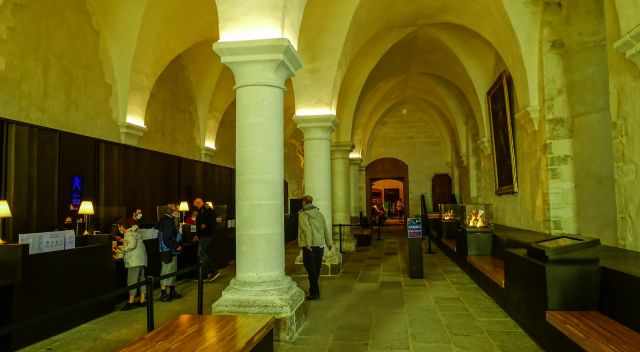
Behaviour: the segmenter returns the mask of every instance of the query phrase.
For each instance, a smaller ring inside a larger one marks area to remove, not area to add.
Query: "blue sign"
[[[83,194],[83,178],[80,176],[73,176],[71,179],[71,203],[74,208],[76,208],[80,206],[82,200]]]
[[[408,218],[407,221],[407,226],[408,238],[422,238],[422,219],[420,218]]]

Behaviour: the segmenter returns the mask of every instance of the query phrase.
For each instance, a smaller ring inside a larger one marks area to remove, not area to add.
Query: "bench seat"
[[[501,287],[504,288],[505,286],[505,276],[504,261],[496,257],[490,256],[467,256],[467,262],[476,268],[485,275]]]
[[[582,348],[590,352],[628,352],[640,350],[640,333],[633,330],[609,318],[603,314],[597,311],[546,311],[546,320],[553,326]]]
[[[456,240],[454,239],[442,239],[442,243],[452,250],[454,252],[456,252]]]
[[[269,316],[251,315],[183,315],[165,324],[159,328],[136,340],[120,351],[131,352],[192,351],[223,351],[228,352],[273,351],[273,334],[274,318]]]

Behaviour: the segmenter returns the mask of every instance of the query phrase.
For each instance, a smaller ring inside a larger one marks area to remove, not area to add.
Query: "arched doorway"
[[[374,200],[383,202],[387,216],[394,217],[399,215],[392,209],[395,209],[395,201],[399,200],[404,204],[404,214],[410,214],[409,203],[409,174],[408,165],[401,160],[394,158],[380,158],[368,164],[366,168],[367,213],[370,218]]]

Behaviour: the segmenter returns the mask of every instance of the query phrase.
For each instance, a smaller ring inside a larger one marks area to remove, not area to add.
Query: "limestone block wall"
[[[119,140],[119,131],[111,109],[111,86],[105,80],[105,74],[99,53],[99,34],[94,28],[84,0],[67,0],[62,7],[57,1],[37,0],[0,0],[0,116],[48,127],[114,141]]]
[[[149,99],[146,118],[147,130],[139,141],[141,147],[181,156],[187,158],[200,159],[200,148],[198,144],[199,130],[195,100],[183,63],[180,59],[176,59],[165,69],[156,82]]]
[[[491,140],[482,141],[474,146],[474,152],[479,155],[478,190],[478,196],[474,201],[485,203],[490,203],[494,205],[494,222],[509,226],[539,231],[546,231],[545,220],[545,190],[547,182],[547,178],[545,170],[546,162],[543,133],[542,129],[535,130],[526,127],[522,124],[516,123],[515,129],[516,133],[516,149],[518,184],[518,193],[511,195],[503,195],[499,196],[495,194],[495,168]]]
[[[615,50],[614,45],[607,45],[609,79],[609,97],[615,168],[615,191],[617,210],[617,239],[620,246],[635,250],[640,250],[640,119],[640,67],[630,60],[625,58],[624,53]],[[640,13],[640,2],[626,1],[617,1],[618,8],[611,2],[606,3],[607,43],[615,43],[626,33],[640,24],[640,15],[632,16]]]
[[[391,157],[399,159],[406,163],[409,169],[409,208],[414,214],[420,210],[420,195],[425,194],[431,199],[431,191],[432,179],[435,174],[442,173],[452,174],[451,159],[451,150],[452,146],[443,127],[439,122],[437,117],[430,113],[408,107],[405,115],[401,109],[396,109],[384,117],[375,128],[370,138],[370,146],[365,157],[365,164],[384,157]]]

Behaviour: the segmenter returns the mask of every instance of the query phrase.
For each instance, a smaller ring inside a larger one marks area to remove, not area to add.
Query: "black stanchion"
[[[203,282],[204,270],[202,265],[199,265],[198,273],[197,290],[197,314],[202,316],[203,312]]]
[[[147,331],[150,332],[154,329],[155,324],[154,319],[154,304],[153,291],[155,280],[153,276],[148,276],[146,281],[147,289],[147,327]]]
[[[343,225],[341,224],[337,226],[339,226],[339,243],[340,249],[339,247],[340,253],[343,253]]]

